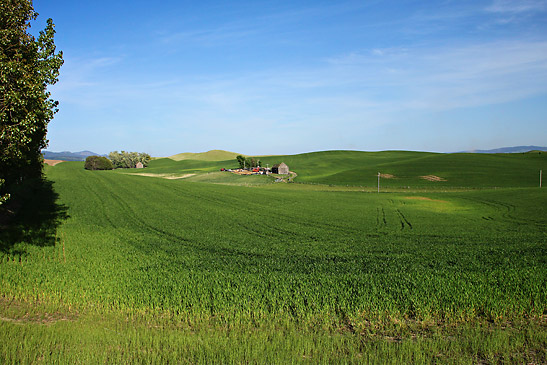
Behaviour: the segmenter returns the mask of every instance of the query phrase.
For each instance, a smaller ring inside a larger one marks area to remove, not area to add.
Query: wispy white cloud
[[[239,25],[227,25],[213,28],[206,28],[199,30],[183,31],[160,35],[160,40],[164,43],[170,44],[177,43],[196,43],[202,46],[210,46],[229,41],[239,41],[249,37],[257,33],[257,29],[253,27],[246,27]]]
[[[547,11],[547,0],[494,0],[492,4],[485,8],[487,11],[495,13],[517,13],[538,12]]]
[[[331,135],[330,142],[316,148],[336,148],[336,142],[356,140],[382,125],[405,123],[408,113],[444,111],[502,103],[547,93],[547,41],[521,41],[488,42],[454,46],[377,48],[330,57],[312,67],[271,68],[258,70],[169,77],[157,70],[145,70],[149,75],[135,74],[130,78],[119,78],[129,61],[120,57],[96,58],[88,61],[67,59],[60,81],[53,91],[53,97],[61,101],[61,115],[64,108],[79,110],[80,124],[94,123],[94,128],[102,127],[101,138],[113,139],[112,145],[125,141],[131,142],[136,132],[143,141],[149,137],[164,138],[165,131],[170,130],[169,138],[190,141],[208,136],[215,141],[211,148],[230,148],[217,144],[237,137],[238,132],[253,131],[260,135],[282,135],[289,131],[309,146],[322,143],[319,136]]]
[[[492,4],[485,8],[486,12],[492,14],[496,17],[495,23],[504,25],[514,23],[520,23],[535,15],[545,13],[547,10],[547,0],[495,0]]]
[[[353,80],[357,83],[362,82],[363,86],[370,85],[379,90],[386,90],[387,95],[386,100],[390,100],[400,108],[406,106],[439,109],[459,108],[511,101],[536,94],[547,92],[547,42],[530,42],[499,41],[488,43],[449,48],[427,49],[418,48],[390,49],[385,51],[359,54],[354,53],[332,59],[328,62],[338,66],[342,65],[344,70],[354,72]]]
[[[375,2],[364,4],[360,2],[336,2],[319,4],[302,7],[273,2],[269,2],[258,7],[253,12],[252,8],[241,10],[233,10],[226,16],[227,22],[217,22],[207,27],[172,29],[158,33],[159,38],[161,42],[170,44],[187,43],[195,43],[204,46],[214,46],[231,42],[239,42],[254,37],[268,37],[269,42],[278,35],[282,37],[276,41],[282,43],[288,41],[291,34],[305,32],[306,27],[302,26],[302,22],[318,21],[343,15],[374,6]]]
[[[249,114],[259,119],[281,121],[304,119],[310,116],[320,119],[338,117],[354,120],[360,115],[373,115],[377,117],[407,110],[446,110],[507,102],[547,92],[547,42],[518,42],[501,41],[457,47],[425,48],[398,48],[376,49],[359,53],[354,52],[327,59],[321,66],[302,69],[274,69],[251,72],[228,73],[223,75],[162,79],[153,82],[139,81],[139,74],[130,81],[113,79],[117,68],[124,68],[117,58],[95,59],[72,68],[70,61],[53,95],[63,102],[93,109],[119,108],[142,114],[154,112],[179,120],[186,120],[190,114],[194,117],[205,116],[210,119],[249,120]]]
[[[103,80],[102,76],[104,71],[115,68],[122,61],[122,57],[100,57],[88,59],[76,59],[65,55],[64,62],[60,73],[59,82],[51,88],[54,93],[54,97],[86,105],[94,106],[97,104],[92,100],[84,96],[88,95],[98,88],[101,88]]]

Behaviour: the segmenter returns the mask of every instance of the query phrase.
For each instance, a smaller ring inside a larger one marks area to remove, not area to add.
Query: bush
[[[111,170],[113,169],[113,165],[111,161],[107,158],[102,156],[90,156],[86,158],[84,168],[88,170]]]

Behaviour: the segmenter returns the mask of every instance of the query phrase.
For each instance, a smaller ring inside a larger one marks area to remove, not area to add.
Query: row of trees
[[[247,158],[239,154],[236,158],[240,168],[248,168],[257,167],[261,166],[261,161],[253,157],[247,157]]]
[[[123,151],[119,152],[118,151],[114,151],[109,153],[109,158],[114,168],[134,168],[138,162],[141,162],[145,168],[147,166],[151,159],[150,155],[146,153],[130,152]]]
[[[42,159],[41,150],[49,144],[46,138],[47,126],[57,111],[58,102],[51,99],[47,87],[57,82],[60,68],[63,63],[62,52],[57,53],[54,41],[54,25],[51,19],[47,20],[46,28],[40,32],[38,40],[28,32],[30,21],[35,20],[38,14],[33,10],[32,0],[0,0],[0,205],[9,198],[10,193],[19,185],[29,179],[42,177]]]
[[[129,152],[123,151],[119,152],[115,151],[109,154],[109,158],[102,156],[88,156],[85,161],[84,168],[90,170],[111,170],[115,168],[135,168],[138,162],[143,163],[143,167],[146,167],[151,159],[150,155],[146,153]]]

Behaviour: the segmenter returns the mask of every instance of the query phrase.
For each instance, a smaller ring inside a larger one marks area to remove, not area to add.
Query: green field
[[[547,361],[547,191],[538,187],[539,169],[547,170],[547,154],[488,155],[387,152],[377,153],[332,151],[290,156],[262,157],[264,163],[286,162],[298,175],[294,183],[276,183],[266,176],[239,176],[217,171],[221,167],[235,167],[234,161],[154,160],[144,172],[154,174],[196,174],[189,178],[174,180],[131,175],[126,171],[86,171],[81,162],[65,162],[45,170],[49,181],[28,198],[15,225],[2,231],[0,253],[0,362],[166,363],[327,362],[420,362],[462,363],[495,362],[542,363]],[[387,192],[375,193],[377,171],[395,176],[381,181]],[[445,181],[430,182],[419,177],[429,175],[441,176]]]

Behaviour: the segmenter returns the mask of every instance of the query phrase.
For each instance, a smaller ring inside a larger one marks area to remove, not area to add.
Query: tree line
[[[138,163],[142,163],[143,167],[147,166],[151,159],[150,155],[146,153],[131,152],[121,151],[122,152],[114,151],[109,153],[108,158],[101,156],[91,156],[87,157],[84,166],[85,169],[92,170],[109,170],[117,168],[135,168]]]

